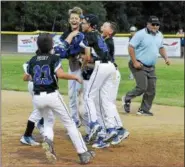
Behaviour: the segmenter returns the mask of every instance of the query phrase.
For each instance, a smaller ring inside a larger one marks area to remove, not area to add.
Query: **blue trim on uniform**
[[[59,93],[58,92],[58,97],[65,109],[65,110],[72,121],[74,120],[72,119],[68,110],[66,106],[61,98]]]
[[[88,99],[89,97],[89,95],[92,87],[96,78],[98,71],[99,67],[98,65],[97,73],[96,71],[95,77],[93,81],[91,86],[90,87],[88,95]],[[86,101],[87,108],[88,106],[89,111],[90,123],[92,121],[90,112],[90,108],[87,102]]]
[[[118,122],[115,116],[114,117],[114,118],[117,124],[117,126],[119,126]]]
[[[86,100],[86,103],[88,110],[90,121],[91,123],[92,121],[92,120],[90,112],[90,108]],[[88,120],[88,122],[89,122],[89,121]]]

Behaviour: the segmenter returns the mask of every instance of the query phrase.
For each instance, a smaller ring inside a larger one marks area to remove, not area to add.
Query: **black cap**
[[[160,22],[158,18],[159,17],[154,16],[150,16],[148,20],[149,23],[153,23],[160,24]]]
[[[92,14],[87,14],[89,15],[85,15],[84,18],[89,24],[90,22],[90,26],[93,28],[97,28],[98,24],[98,17],[96,15]]]

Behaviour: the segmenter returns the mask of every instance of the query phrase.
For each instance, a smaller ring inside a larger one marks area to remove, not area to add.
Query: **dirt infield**
[[[85,166],[106,167],[184,167],[184,108],[163,106],[154,105],[152,109],[154,113],[154,117],[150,117],[136,116],[135,113],[140,104],[136,103],[133,103],[132,108],[133,112],[129,115],[123,114],[121,110],[121,103],[117,102],[120,114],[125,126],[131,133],[129,138],[121,143],[121,145],[100,150],[96,150],[96,156],[93,162]],[[2,111],[1,115],[2,125],[2,167],[56,167],[62,167],[66,166],[75,167],[82,166],[78,164],[78,157],[71,143],[65,134],[65,131],[58,120],[56,121],[55,130],[55,142],[56,152],[58,159],[57,163],[54,165],[49,165],[41,148],[42,147],[31,147],[20,144],[19,140],[25,129],[27,120],[32,109],[31,99],[30,95],[26,92],[2,91],[1,95],[2,101]],[[34,137],[36,137],[37,141],[41,141],[41,138],[36,129],[34,132]],[[67,97],[65,97],[66,101],[67,103]],[[83,129],[81,129],[82,133]]]

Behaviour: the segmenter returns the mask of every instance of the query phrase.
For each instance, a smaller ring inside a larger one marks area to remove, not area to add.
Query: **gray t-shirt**
[[[81,67],[81,65],[78,59],[79,55],[78,55],[74,57],[70,56],[69,59],[69,63],[70,71],[73,72],[80,69]]]

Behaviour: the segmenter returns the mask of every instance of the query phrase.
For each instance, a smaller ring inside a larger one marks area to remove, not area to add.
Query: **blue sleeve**
[[[131,39],[129,43],[129,44],[135,48],[138,47],[138,46],[142,40],[143,39],[143,35],[142,31],[140,31],[136,32],[136,33]]]
[[[54,45],[54,50],[55,54],[60,56],[61,59],[63,59],[68,57],[68,53],[69,45],[65,40],[61,40],[60,38],[60,42],[55,46]]]
[[[82,33],[80,33],[76,35],[73,39],[70,45],[69,54],[71,55],[75,55],[80,53],[82,48],[81,48],[80,44],[84,39],[84,34]]]
[[[72,41],[72,44],[75,46],[73,47],[78,47],[80,43],[80,42],[84,40],[84,34],[80,32],[80,33],[76,35]]]

